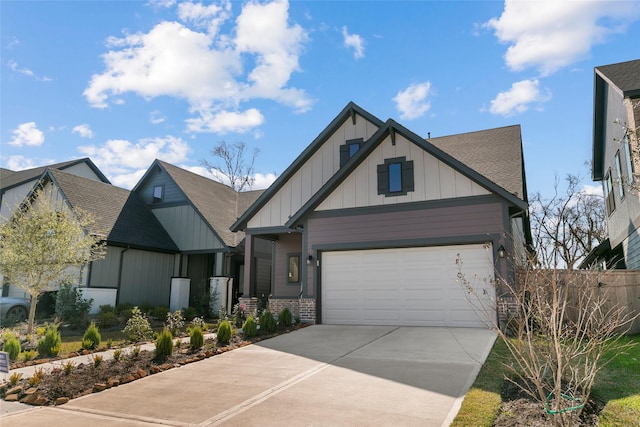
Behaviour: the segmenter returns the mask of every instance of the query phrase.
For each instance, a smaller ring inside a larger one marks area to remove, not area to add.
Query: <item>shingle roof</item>
[[[95,222],[88,231],[97,235],[106,236],[106,241],[113,244],[126,245],[142,249],[151,249],[170,252],[179,252],[178,248],[171,238],[151,211],[136,193],[105,183],[81,177],[54,169],[50,169],[46,172],[58,186],[68,202],[73,208],[92,213]]]
[[[427,141],[521,199],[526,201],[527,199],[521,137],[521,130],[519,125],[505,127],[441,137],[429,138]]]
[[[15,171],[3,168],[0,168],[0,189],[3,185],[3,181],[9,177],[11,175],[15,173]]]
[[[640,95],[640,59],[630,61],[596,67],[595,69],[597,73],[599,73],[622,91],[625,97]]]
[[[245,236],[243,232],[231,232],[230,227],[243,212],[262,194],[263,190],[250,191],[239,193],[226,185],[162,161],[156,161],[163,167],[185,194],[192,204],[227,246],[232,247],[238,246]]]
[[[5,175],[5,171],[9,170],[4,169],[1,177],[0,190],[4,190],[11,187],[33,180],[35,180],[42,176],[47,169],[52,169],[63,170],[83,162],[87,163],[101,179],[104,182],[109,183],[108,180],[89,158],[82,158],[54,164],[46,166],[42,166],[34,168],[17,171],[9,171],[13,173]]]

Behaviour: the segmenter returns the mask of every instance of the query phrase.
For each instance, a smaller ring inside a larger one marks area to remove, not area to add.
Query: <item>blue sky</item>
[[[240,142],[261,151],[256,161],[256,188],[266,188],[351,100],[381,119],[392,118],[420,135],[442,136],[516,124],[521,124],[529,192],[551,193],[555,175],[579,174],[591,185],[585,161],[590,159],[594,67],[640,58],[640,2],[555,2],[317,1],[265,1],[198,3],[160,0],[144,2],[126,1],[0,1],[1,28],[0,99],[0,167],[17,170],[89,156],[114,184],[131,189],[156,157],[205,175],[202,160],[214,161],[209,152],[219,141]]]

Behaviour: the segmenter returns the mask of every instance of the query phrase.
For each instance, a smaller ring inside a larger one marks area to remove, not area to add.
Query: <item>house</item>
[[[640,59],[626,62],[596,67],[594,73],[593,131],[592,152],[592,180],[602,182],[608,219],[608,239],[592,251],[580,267],[632,269],[640,269],[640,176],[638,172],[640,168],[638,137],[640,126]]]
[[[93,311],[103,304],[131,303],[135,304],[170,305],[175,284],[186,283],[186,297],[177,308],[195,304],[201,295],[209,292],[210,279],[215,276],[223,277],[237,288],[242,276],[244,260],[243,251],[244,233],[232,233],[229,228],[239,215],[239,210],[244,210],[260,195],[262,191],[237,192],[227,186],[159,160],[155,161],[132,191],[111,185],[88,158],[79,161],[39,168],[31,171],[7,172],[8,177],[22,176],[7,185],[7,191],[17,188],[29,190],[11,194],[11,199],[22,201],[38,188],[44,188],[53,201],[62,201],[65,205],[91,214],[96,221],[87,231],[102,238],[106,245],[106,257],[82,268],[78,273],[78,283],[86,297],[94,298]],[[237,291],[231,295],[231,305],[237,297]],[[21,292],[19,288],[13,286],[14,292]]]
[[[444,137],[425,139],[390,119],[384,122],[353,103],[349,103],[276,180],[232,225],[231,230],[246,232],[245,269],[241,303],[252,311],[266,294],[270,309],[278,313],[285,305],[304,321],[328,324],[352,324],[483,327],[488,314],[493,320],[497,314],[468,301],[466,291],[457,281],[458,269],[474,282],[478,294],[490,299],[507,297],[505,286],[495,286],[496,273],[507,281],[513,280],[514,259],[522,258],[531,240],[520,126],[513,126]]]
[[[14,171],[0,167],[0,221],[3,223],[9,219],[14,209],[18,207],[32,190],[47,169],[63,171],[92,180],[109,184],[109,180],[104,175],[89,158],[81,158],[55,164],[18,171]],[[0,283],[3,283],[2,292],[2,296],[23,296],[24,291],[14,286],[12,287],[5,283],[0,274]]]
[[[230,227],[241,213],[262,194],[262,190],[256,191],[238,192],[226,185],[159,160],[155,160],[133,190],[151,211],[176,244],[181,256],[176,262],[175,276],[186,278],[190,280],[190,305],[194,304],[196,299],[210,292],[210,280],[214,277],[233,278],[232,302],[222,305],[230,307],[237,301],[238,285],[243,279],[244,249],[244,232],[230,232]]]

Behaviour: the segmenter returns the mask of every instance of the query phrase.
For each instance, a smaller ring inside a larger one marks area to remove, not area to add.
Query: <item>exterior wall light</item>
[[[500,258],[505,258],[506,254],[506,250],[503,245],[500,245],[497,252],[498,252],[499,259]]]

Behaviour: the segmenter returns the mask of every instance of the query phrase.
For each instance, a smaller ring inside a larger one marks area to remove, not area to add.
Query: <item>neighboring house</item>
[[[497,298],[506,297],[506,287],[496,284],[496,275],[512,283],[515,258],[522,258],[531,241],[520,127],[514,126],[426,140],[390,119],[384,122],[350,102],[342,111],[233,225],[230,230],[246,232],[244,296],[241,300],[250,311],[254,309],[262,295],[271,295],[268,306],[277,313],[286,305],[304,321],[331,324],[413,325],[420,326],[484,326],[486,320],[484,311],[468,301],[465,289],[457,280],[459,269],[471,280],[479,294],[492,299],[497,286]]]
[[[608,239],[590,253],[580,267],[640,269],[640,193],[638,189],[640,185],[640,167],[638,137],[640,122],[640,60],[619,63],[596,67],[594,73],[594,106],[592,160],[592,180],[602,182],[608,219]]]
[[[187,279],[191,286],[185,306],[192,304],[197,297],[209,292],[210,278],[217,276],[234,279],[235,292],[232,296],[237,300],[237,288],[243,277],[244,252],[244,232],[232,233],[229,228],[241,213],[260,195],[262,191],[237,192],[227,186],[159,160],[155,161],[132,191],[111,185],[88,158],[83,160],[18,172],[2,169],[3,185],[12,200],[22,201],[37,188],[45,188],[53,201],[62,201],[66,206],[88,212],[94,217],[95,223],[88,232],[102,237],[107,246],[105,258],[91,263],[79,272],[78,282],[86,296],[95,298],[93,310],[97,310],[99,304],[130,303],[134,304],[169,305],[175,278]],[[22,293],[16,286],[10,286],[14,294]]]
[[[194,299],[209,291],[210,280],[213,276],[234,278],[233,302],[237,301],[238,285],[243,279],[244,249],[244,232],[230,232],[230,227],[242,212],[261,195],[262,191],[237,192],[228,186],[156,159],[133,190],[153,213],[176,244],[181,255],[174,275],[190,279],[190,302],[194,304]]]
[[[12,171],[4,168],[0,168],[0,222],[3,223],[9,219],[14,209],[20,205],[31,191],[47,169],[64,171],[69,173],[100,182],[109,183],[109,181],[104,175],[88,157],[79,159],[18,171]],[[17,287],[4,284],[2,276],[0,274],[0,283],[3,283],[2,292],[2,296],[24,296],[24,291]]]

